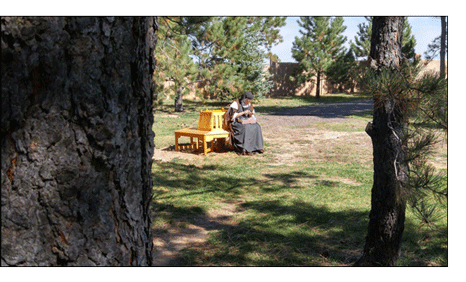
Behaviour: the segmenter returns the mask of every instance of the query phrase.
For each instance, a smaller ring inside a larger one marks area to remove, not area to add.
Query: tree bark
[[[183,106],[182,91],[184,87],[180,85],[177,91],[177,96],[175,100],[175,111],[178,112],[183,112]]]
[[[401,250],[401,243],[404,227],[406,202],[403,196],[403,191],[407,178],[407,167],[404,161],[405,155],[403,149],[404,144],[403,137],[406,127],[403,105],[398,102],[399,98],[388,94],[381,97],[374,95],[374,110],[373,123],[367,124],[366,131],[372,140],[373,148],[374,180],[372,189],[370,218],[367,236],[362,258],[354,265],[361,266],[391,266],[395,265]],[[396,71],[402,61],[402,34],[404,21],[404,17],[374,17],[373,22],[370,57],[371,65],[378,71],[385,69]]]
[[[441,37],[440,60],[440,76],[441,78],[445,78],[446,70],[445,64],[446,44],[446,18],[447,17],[443,16],[441,18]]]
[[[321,72],[319,71],[317,72],[316,83],[316,98],[320,98],[320,93],[321,77]]]
[[[2,78],[1,157],[1,264],[7,266],[95,266],[150,265],[152,260],[151,219],[150,207],[152,190],[151,161],[154,146],[153,137],[152,95],[154,86],[152,79],[155,63],[153,52],[155,47],[157,23],[156,18],[122,17],[1,17]]]

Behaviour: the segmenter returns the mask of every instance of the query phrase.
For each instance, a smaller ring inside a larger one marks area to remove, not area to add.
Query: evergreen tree
[[[411,34],[412,30],[411,26],[407,20],[405,20],[403,29],[402,48],[402,52],[404,56],[404,58],[410,60],[414,60],[415,58],[415,51],[416,41],[415,36]]]
[[[352,94],[354,92],[355,78],[353,74],[355,70],[355,58],[351,49],[349,49],[344,55],[339,57],[334,61],[330,64],[325,73],[331,85],[338,85],[338,92],[342,92],[349,88]]]
[[[194,45],[194,53],[198,59],[200,72],[200,79],[204,81],[206,85],[206,89],[212,96],[223,99],[230,99],[235,98],[246,90],[263,91],[268,91],[269,87],[259,87],[261,80],[270,76],[262,70],[265,68],[264,60],[268,55],[265,51],[270,49],[272,45],[278,42],[281,38],[278,33],[278,27],[285,25],[285,19],[281,17],[217,17],[205,25],[203,31],[198,34]],[[247,60],[252,60],[249,64]]]
[[[439,202],[432,199],[447,199],[446,177],[427,164],[427,159],[437,139],[436,132],[439,128],[447,132],[447,87],[446,80],[433,73],[427,73],[419,78],[419,73],[423,65],[416,61],[403,60],[402,51],[402,41],[399,31],[404,25],[404,17],[376,17],[371,47],[370,60],[371,68],[366,69],[360,84],[374,97],[374,121],[366,126],[366,131],[372,139],[374,154],[374,184],[372,190],[370,221],[363,256],[356,264],[362,266],[374,266],[395,265],[400,253],[402,235],[404,227],[405,211],[406,203],[413,209],[414,214],[420,218],[423,223],[430,224],[435,220],[435,209]]]
[[[280,34],[280,28],[286,24],[286,17],[248,17],[248,24],[250,27],[249,29],[252,31],[258,31],[264,38],[264,39],[261,45],[268,51],[267,56],[271,57],[274,55],[270,51],[273,45],[277,44],[280,42],[284,42]]]
[[[359,30],[354,38],[354,44],[351,40],[351,47],[355,54],[357,58],[367,59],[369,55],[372,31],[372,17],[365,17],[367,22],[358,24]],[[408,21],[405,21],[403,29],[403,34],[402,51],[406,59],[415,59],[415,51],[416,41],[415,37],[411,33],[411,26]]]
[[[399,257],[401,249],[401,242],[404,229],[406,199],[403,194],[407,184],[408,168],[406,162],[406,138],[406,109],[405,96],[399,87],[402,79],[399,75],[399,69],[402,62],[402,33],[405,17],[373,17],[373,31],[371,39],[370,64],[372,69],[368,69],[370,80],[364,85],[369,87],[374,99],[374,112],[373,121],[366,126],[366,132],[371,138],[373,146],[373,161],[374,167],[373,186],[371,192],[371,210],[369,216],[368,232],[362,258],[355,264],[361,266],[394,266]]]
[[[266,39],[258,30],[245,31],[245,45],[243,49],[241,49],[239,58],[237,60],[238,70],[238,74],[243,78],[238,85],[242,90],[239,94],[243,93],[245,91],[250,91],[256,95],[257,98],[262,97],[263,94],[268,93],[273,86],[273,82],[270,79],[272,75],[267,71],[264,70],[264,60],[267,55],[266,51],[263,47]]]
[[[316,90],[316,97],[320,98],[320,85],[321,75],[325,73],[329,66],[342,55],[345,50],[343,43],[347,40],[342,34],[346,28],[343,24],[343,17],[301,17],[298,23],[302,29],[299,33],[303,34],[301,38],[295,37],[295,42],[293,43],[292,52],[293,58],[298,62],[298,66],[292,78],[300,84],[310,80],[315,74],[317,81]]]
[[[198,71],[195,64],[190,56],[191,54],[191,42],[188,37],[183,31],[182,26],[172,19],[162,17],[159,22],[159,34],[158,32],[159,43],[156,48],[155,55],[157,62],[157,71],[154,76],[156,82],[155,99],[154,100],[159,102],[165,91],[165,82],[171,82],[170,89],[173,93],[176,93],[175,102],[175,111],[179,112],[183,111],[182,96],[190,91],[186,86],[196,80]]]
[[[271,87],[270,74],[264,70],[266,57],[272,56],[270,50],[272,46],[282,40],[278,29],[285,24],[285,17],[161,17],[160,21],[159,42],[156,56],[160,72],[156,74],[157,88],[155,95],[160,98],[164,92],[164,82],[172,81],[171,91],[176,92],[175,105],[175,110],[182,110],[182,95],[188,92],[187,85],[197,82],[203,83],[210,96],[222,99],[230,99],[235,98],[247,89],[260,95],[268,92]]]
[[[361,58],[366,59],[370,51],[370,42],[372,31],[372,27],[371,23],[372,19],[371,17],[366,17],[367,23],[360,23],[358,26],[358,30],[357,34],[354,38],[354,44],[351,40],[350,44],[351,48],[356,56],[357,58]]]

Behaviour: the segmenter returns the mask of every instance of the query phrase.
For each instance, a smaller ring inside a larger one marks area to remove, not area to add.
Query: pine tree
[[[155,95],[160,98],[166,90],[163,86],[166,81],[174,82],[170,90],[176,94],[175,101],[175,110],[182,110],[182,95],[188,91],[187,85],[197,82],[205,85],[205,89],[212,98],[229,99],[235,98],[246,90],[254,91],[259,96],[269,91],[272,83],[269,79],[270,74],[264,70],[266,57],[273,56],[270,52],[271,46],[282,40],[278,29],[285,24],[285,17],[161,17],[160,24],[158,51],[156,55],[160,72],[156,74],[157,88]]]
[[[200,77],[206,85],[206,90],[214,97],[222,99],[230,99],[235,98],[246,90],[263,91],[268,91],[269,87],[263,87],[267,82],[258,83],[269,76],[263,71],[265,58],[269,55],[266,51],[281,39],[277,28],[285,24],[284,18],[278,17],[217,17],[205,25],[203,31],[197,34],[194,46],[194,53],[198,58],[200,73]]]
[[[169,88],[174,93],[176,93],[175,102],[175,111],[179,112],[183,111],[182,96],[190,90],[186,86],[193,83],[196,79],[198,71],[194,62],[191,57],[191,42],[188,37],[183,31],[182,27],[174,18],[161,17],[159,25],[159,43],[156,48],[155,55],[157,62],[157,71],[154,75],[156,83],[155,98],[154,100],[159,101],[165,92],[165,85],[167,82],[172,83]]]
[[[402,52],[404,56],[404,58],[410,60],[414,60],[415,58],[415,51],[416,41],[415,36],[411,34],[412,30],[411,26],[407,20],[406,19],[404,25],[403,29],[402,48]]]
[[[356,264],[362,266],[382,266],[395,265],[399,257],[404,226],[406,203],[425,225],[435,221],[435,209],[440,200],[447,199],[446,177],[427,164],[427,159],[436,141],[438,129],[447,131],[447,81],[433,72],[418,76],[423,64],[416,60],[409,60],[402,56],[402,40],[399,32],[404,25],[404,17],[375,17],[374,22],[374,32],[372,38],[370,58],[371,68],[366,69],[360,84],[374,97],[374,121],[368,124],[366,131],[372,139],[374,154],[374,184],[372,190],[370,221],[363,256]]]
[[[357,58],[367,59],[369,55],[372,31],[372,17],[365,17],[367,22],[358,25],[359,30],[354,38],[354,44],[351,40],[351,47],[355,54]],[[406,59],[415,59],[415,51],[416,41],[415,37],[411,33],[412,29],[408,21],[405,21],[403,29],[403,35],[402,50],[403,54]]]
[[[356,56],[357,58],[361,58],[366,59],[370,51],[370,42],[372,31],[371,17],[366,17],[367,23],[360,23],[358,26],[358,30],[357,34],[354,38],[354,44],[351,40],[350,44],[351,48]]]
[[[242,89],[238,94],[242,93],[245,91],[250,91],[255,94],[255,96],[259,98],[270,91],[273,86],[273,82],[271,80],[271,74],[264,69],[264,60],[267,56],[266,50],[263,47],[266,40],[264,36],[257,30],[245,31],[245,46],[241,49],[238,60],[237,58],[238,71],[238,75],[243,78],[237,86]]]
[[[352,94],[354,92],[355,80],[354,73],[356,69],[355,60],[352,49],[349,49],[345,54],[339,57],[334,61],[330,64],[325,73],[327,78],[331,85],[338,85],[338,91],[342,92],[349,88]]]
[[[302,38],[295,37],[295,42],[293,43],[292,52],[293,57],[298,63],[298,67],[292,78],[300,84],[310,80],[315,74],[317,82],[316,89],[316,97],[320,98],[320,86],[321,76],[334,61],[344,53],[345,49],[343,44],[346,40],[346,36],[341,35],[347,27],[343,25],[343,17],[301,17],[298,23],[302,29],[300,31]]]
[[[406,155],[405,149],[406,145],[406,111],[405,94],[400,86],[403,80],[399,73],[399,69],[402,62],[402,33],[405,17],[374,17],[371,41],[370,64],[372,69],[368,69],[370,80],[366,83],[374,97],[374,110],[373,121],[366,126],[366,132],[371,138],[373,146],[374,179],[371,194],[371,210],[369,216],[368,232],[362,258],[355,264],[361,266],[394,266],[399,257],[401,249],[401,242],[404,229],[406,199],[403,192],[407,184],[408,168],[405,161]]]

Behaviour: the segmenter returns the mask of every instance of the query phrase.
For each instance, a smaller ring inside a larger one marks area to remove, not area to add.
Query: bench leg
[[[206,137],[204,135],[203,137],[203,141],[204,149],[203,147],[204,151],[204,155],[207,155],[207,146],[208,146],[206,141]]]

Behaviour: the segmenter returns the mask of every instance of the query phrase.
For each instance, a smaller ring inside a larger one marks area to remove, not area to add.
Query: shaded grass
[[[266,153],[249,157],[240,157],[233,153],[213,154],[199,161],[175,159],[169,162],[155,162],[152,169],[154,188],[153,209],[153,228],[160,232],[192,224],[200,225],[210,232],[206,242],[193,245],[182,250],[173,265],[186,266],[349,266],[358,259],[364,246],[367,231],[373,171],[372,167],[354,162],[340,162],[338,157],[329,155],[326,161],[313,160],[310,154],[305,161],[297,161],[291,166],[273,166],[274,155],[282,153],[272,144],[268,144]],[[445,217],[433,226],[421,225],[411,210],[407,209],[402,255],[397,265],[408,266],[448,265],[448,242],[446,206],[441,206]],[[198,113],[194,110],[179,114],[179,118],[167,117],[165,112],[155,113],[155,120],[168,123],[170,118],[186,124],[196,122]],[[173,137],[173,130],[177,125],[171,125],[166,128],[161,128],[156,136],[156,143],[162,144],[167,136]],[[276,103],[281,106],[305,103],[306,99],[285,98],[283,104],[279,98],[260,103]],[[367,122],[368,113],[361,113],[359,117],[349,119],[348,123]],[[347,125],[343,127],[316,124],[329,130],[348,132]],[[232,210],[232,215],[220,217],[212,216],[227,206]],[[358,158],[357,154],[347,159]]]
[[[154,171],[154,181],[156,186],[168,188],[169,193],[162,193],[163,188],[155,191],[153,209],[157,212],[172,210],[170,214],[155,216],[155,222],[162,220],[170,223],[177,219],[180,222],[194,222],[193,215],[208,218],[207,213],[221,207],[224,202],[241,202],[237,207],[241,212],[232,222],[219,226],[210,236],[207,244],[203,250],[190,249],[183,252],[178,265],[241,265],[245,266],[314,265],[345,265],[355,260],[362,245],[368,217],[368,210],[360,206],[361,197],[369,198],[368,185],[355,187],[336,181],[325,181],[320,179],[320,173],[308,168],[302,170],[294,168],[270,170],[258,165],[263,160],[248,158],[253,167],[246,172],[242,163],[231,167],[218,166],[214,169],[187,164],[160,163]],[[182,172],[178,177],[169,174],[176,170]],[[359,199],[358,204],[352,200],[355,196]],[[312,181],[307,183],[303,179]],[[174,177],[179,180],[173,181]]]

